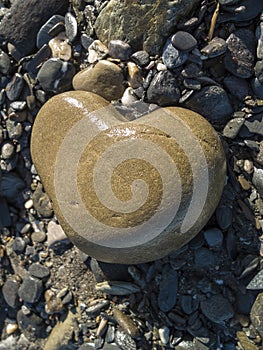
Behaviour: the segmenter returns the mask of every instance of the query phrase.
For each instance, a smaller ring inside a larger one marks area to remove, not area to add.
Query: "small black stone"
[[[158,296],[158,304],[161,311],[166,312],[170,311],[175,305],[176,303],[178,287],[178,276],[177,271],[169,271],[168,273],[164,273],[161,281]]]
[[[197,41],[190,33],[183,31],[178,31],[172,36],[171,41],[172,45],[177,49],[181,51],[189,51],[193,50],[196,46],[197,45]]]
[[[48,43],[52,38],[51,34],[50,36],[50,31],[53,27],[59,23],[63,23],[64,25],[65,20],[63,16],[59,15],[53,15],[39,30],[37,36],[37,49],[38,47],[40,49],[43,45],[48,44]]]
[[[135,62],[138,66],[142,67],[146,67],[150,62],[150,58],[149,54],[145,51],[141,50],[142,51],[138,51],[132,54],[130,58],[131,58],[131,60]]]
[[[128,44],[120,40],[111,40],[109,43],[108,47],[109,51],[109,55],[114,58],[123,60],[124,61],[128,60],[131,55],[132,51],[131,46]]]
[[[15,74],[9,83],[7,84],[6,89],[6,94],[7,98],[11,101],[18,100],[24,86],[24,80],[21,74],[17,73],[15,73]]]

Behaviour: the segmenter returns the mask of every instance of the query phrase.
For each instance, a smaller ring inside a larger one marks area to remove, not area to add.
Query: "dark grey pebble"
[[[37,279],[30,276],[24,278],[22,283],[20,287],[19,286],[18,294],[21,299],[26,302],[30,303],[34,303],[38,301],[41,295],[43,288],[42,281],[38,279]]]
[[[215,263],[215,258],[214,253],[206,248],[202,247],[202,248],[195,250],[194,255],[195,266],[198,268],[204,268],[204,269],[212,267]]]
[[[18,294],[18,290],[20,286],[19,278],[15,277],[17,276],[12,276],[12,278],[11,278],[6,281],[5,282],[2,288],[2,291],[4,299],[9,306],[13,308],[15,308],[19,305]]]
[[[36,277],[40,279],[44,279],[48,277],[50,274],[50,273],[49,269],[45,266],[39,263],[33,263],[29,268],[28,270],[31,276]]]
[[[51,49],[48,44],[44,44],[38,51],[30,60],[25,62],[23,65],[24,69],[28,72],[31,77],[34,78],[36,77],[40,66],[51,57]],[[37,93],[39,90],[36,91],[36,92]]]
[[[228,138],[233,139],[237,136],[241,128],[245,121],[245,118],[233,118],[227,123],[223,131],[223,135]]]
[[[109,305],[110,304],[109,300],[103,300],[96,303],[96,304],[87,308],[86,311],[87,315],[91,317],[95,317],[99,315],[102,311],[102,310],[106,309]]]
[[[132,53],[132,49],[130,45],[120,40],[111,40],[109,43],[108,47],[109,51],[109,55],[113,58],[119,59],[124,61],[128,60]]]
[[[33,341],[37,340],[35,339],[38,338],[45,338],[46,336],[45,328],[45,324],[41,317],[40,317],[32,311],[30,314],[24,314],[22,310],[19,310],[17,314],[17,322],[20,330],[28,340]]]
[[[9,173],[11,172],[3,174],[1,182],[0,195],[6,198],[7,202],[14,202],[22,191],[26,186],[23,180],[18,177],[15,173]]]
[[[183,80],[183,83],[185,87],[186,88],[190,90],[200,90],[202,86],[201,87],[201,83],[197,80],[189,78],[187,78]]]
[[[230,304],[228,300],[221,295],[220,294],[216,294],[211,297],[211,298],[201,302],[201,310],[204,315],[210,320],[213,322],[218,323],[229,320],[234,315],[234,311],[231,304]]]
[[[212,228],[210,229],[209,229],[204,232],[204,237],[207,243],[210,248],[221,248],[223,243],[223,234],[221,230],[217,228]]]
[[[186,100],[185,105],[188,108],[200,114],[211,122],[224,122],[229,119],[233,111],[233,109],[227,94],[224,89],[218,86],[213,85],[204,87],[199,91],[194,93]]]
[[[233,217],[233,209],[229,206],[223,205],[221,205],[217,207],[216,212],[216,218],[219,226],[222,230],[226,230],[227,229],[231,226]]]
[[[72,83],[72,79],[75,73],[75,69],[74,65],[69,62],[63,61],[57,58],[51,58],[43,64],[38,73],[37,78],[44,91],[57,93],[67,91],[71,87]]]
[[[17,237],[14,239],[13,248],[14,252],[17,252],[15,253],[20,254],[24,252],[26,244],[22,237]]]
[[[12,6],[10,13],[3,18],[0,25],[0,36],[5,40],[15,46],[16,52],[16,59],[18,60],[27,55],[32,53],[35,47],[36,43],[37,34],[42,25],[54,14],[63,15],[65,14],[69,5],[69,0],[63,0],[59,1],[55,0],[49,0],[48,2],[35,0],[26,0],[22,1],[16,0]]]
[[[31,235],[31,238],[33,242],[40,243],[44,242],[46,240],[47,236],[45,232],[41,231],[35,231],[37,232],[33,232]]]
[[[178,287],[178,275],[176,271],[170,271],[167,273],[163,273],[161,282],[160,283],[159,291],[158,296],[158,305],[161,311],[166,312],[170,311],[175,305],[176,304]]]
[[[90,262],[90,266],[91,270],[93,273],[97,282],[107,281],[116,281],[120,280],[122,281],[126,281],[130,280],[129,274],[128,271],[128,265],[118,264],[113,264],[101,262],[96,260],[97,259],[92,258]]]
[[[177,50],[173,45],[171,41],[171,36],[167,41],[163,49],[162,58],[163,62],[169,70],[170,69],[174,69],[184,64],[188,58],[190,53]]]
[[[182,51],[190,51],[194,49],[197,45],[197,40],[189,33],[185,31],[177,31],[171,38],[171,42],[172,44],[177,50]]]
[[[257,98],[262,99],[263,99],[263,80],[261,83],[258,78],[254,78],[251,82],[252,89]]]
[[[182,309],[185,314],[189,315],[196,311],[198,307],[199,303],[197,299],[192,299],[194,298],[190,295],[182,295],[181,300],[181,305]]]
[[[231,21],[236,22],[246,22],[251,20],[255,18],[260,14],[263,9],[263,4],[261,1],[255,0],[241,0],[234,6],[228,6],[227,11],[220,11],[217,21],[219,23],[223,23]],[[241,11],[237,11],[235,10],[239,8],[240,8],[244,9]]]
[[[239,29],[233,33],[228,37],[226,41],[228,46],[228,49],[224,57],[224,63],[225,67],[229,72],[238,77],[243,78],[250,78],[254,73],[254,68],[255,52],[256,46],[255,37],[253,32],[247,29]]]
[[[244,138],[246,137],[250,137],[254,135],[258,135],[262,137],[263,135],[263,113],[261,113],[250,117],[246,119],[239,133],[239,136]]]
[[[11,62],[9,56],[4,51],[0,50],[0,72],[5,75],[7,75],[9,72],[11,66]]]
[[[8,205],[6,200],[4,197],[0,196],[0,228],[7,227],[11,226],[12,222]]]
[[[232,75],[225,78],[224,77],[223,84],[227,91],[239,100],[243,100],[248,94],[248,89],[249,89],[247,81],[244,79],[237,77]]]
[[[66,34],[68,38],[71,43],[76,39],[78,32],[78,26],[77,21],[75,17],[72,13],[68,12],[67,12],[65,16],[65,24]]]
[[[171,104],[175,104],[179,101],[180,95],[180,91],[177,84],[177,79],[175,75],[168,71],[161,71],[156,74],[152,80],[147,91],[147,96],[148,102],[157,104],[161,106],[165,106]]]
[[[142,50],[140,51],[138,51],[132,54],[130,58],[131,58],[131,60],[135,62],[138,66],[142,67],[146,67],[150,62],[150,57],[148,53],[146,51]]]
[[[24,80],[21,74],[17,73],[15,73],[15,74],[9,83],[7,84],[6,89],[6,94],[7,98],[11,101],[18,100],[24,86]]]
[[[63,16],[59,15],[53,15],[52,17],[48,19],[48,20],[39,30],[37,34],[37,38],[36,42],[37,48],[41,49],[40,48],[44,45],[49,43],[48,42],[52,39],[52,37],[49,33],[52,28],[59,23],[63,23],[64,25],[65,20]]]
[[[258,168],[254,167],[253,178],[252,176],[252,181],[257,190],[261,196],[262,198],[263,196],[263,169]]]
[[[94,39],[89,36],[89,35],[84,33],[83,35],[82,33],[80,40],[81,38],[81,45],[85,48],[83,49],[88,50],[89,46],[93,43]]]
[[[227,49],[227,44],[225,40],[221,38],[215,37],[203,48],[201,49],[201,53],[209,58],[214,58],[221,55],[225,53]]]
[[[136,342],[127,334],[123,331],[121,330],[117,330],[115,333],[115,341],[121,350],[135,350],[137,349]]]

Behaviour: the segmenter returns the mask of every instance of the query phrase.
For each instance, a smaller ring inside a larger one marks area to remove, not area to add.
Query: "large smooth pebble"
[[[149,113],[133,121],[128,121],[110,104],[100,96],[84,91],[70,91],[52,97],[40,110],[35,121],[32,134],[31,147],[33,161],[52,203],[59,222],[65,232],[80,249],[100,261],[129,264],[145,262],[157,259],[182,246],[195,236],[206,223],[214,211],[219,201],[225,181],[225,155],[218,135],[208,122],[198,114],[189,110],[175,107],[157,108]]]

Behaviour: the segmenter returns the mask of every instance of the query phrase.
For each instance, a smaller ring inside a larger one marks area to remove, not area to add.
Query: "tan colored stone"
[[[31,142],[31,150],[34,163],[53,205],[57,217],[64,231],[81,250],[101,261],[131,264],[154,260],[164,256],[185,244],[198,233],[207,222],[218,204],[225,181],[225,156],[220,140],[215,131],[207,121],[199,115],[189,110],[176,107],[159,108],[148,114],[134,121],[129,122],[115,110],[113,106],[100,96],[84,91],[70,91],[51,98],[40,110],[34,124]]]
[[[120,99],[123,94],[125,88],[123,84],[124,78],[121,68],[115,64],[109,61],[105,60],[100,60],[95,66],[91,66],[77,73],[73,79],[73,86],[75,90],[80,90],[92,92],[98,94],[103,97],[108,101]]]
[[[132,62],[128,62],[127,66],[128,70],[128,81],[130,86],[134,89],[141,87],[143,84],[143,78],[141,74],[140,70],[136,64]]]

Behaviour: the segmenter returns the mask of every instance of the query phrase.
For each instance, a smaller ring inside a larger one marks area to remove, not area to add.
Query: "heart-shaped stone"
[[[216,132],[204,118],[189,110],[176,107],[158,108],[134,121],[127,121],[114,107],[101,97],[90,92],[78,91],[70,91],[52,97],[40,110],[34,124],[31,142],[31,150],[34,163],[46,190],[52,201],[56,215],[66,234],[83,251],[101,261],[128,264],[139,263],[157,259],[182,246],[197,234],[207,222],[218,204],[225,181],[225,157],[221,142]]]

